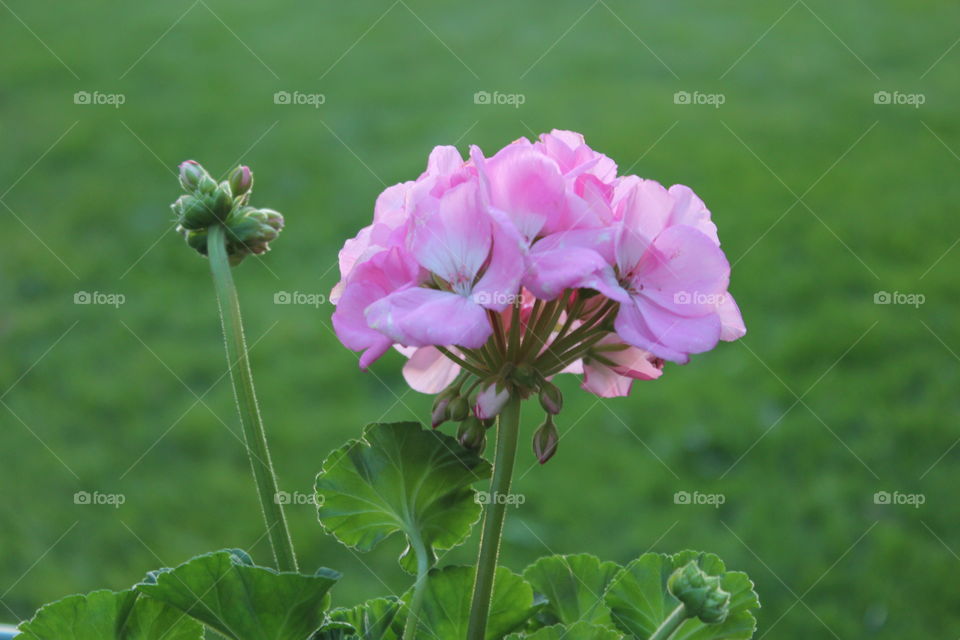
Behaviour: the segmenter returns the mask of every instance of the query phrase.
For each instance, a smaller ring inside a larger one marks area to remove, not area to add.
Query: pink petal
[[[472,289],[472,300],[486,308],[500,312],[512,305],[516,299],[519,292],[521,279],[527,269],[526,262],[527,243],[510,221],[501,216],[492,215],[494,219],[491,224],[493,239],[493,247],[483,275]]]
[[[670,218],[670,224],[693,226],[709,237],[719,246],[719,240],[716,225],[712,222],[710,212],[702,201],[690,188],[683,185],[674,185],[669,188],[669,193],[674,200],[674,205]]]
[[[642,298],[635,298],[635,304],[622,304],[614,323],[617,334],[627,343],[645,350],[663,359],[683,364],[689,360],[689,354],[705,352],[713,348],[720,339],[720,321],[717,313],[693,318],[676,315]]]
[[[592,288],[617,299],[628,300],[628,295],[618,284],[612,267],[614,230],[610,228],[572,230],[556,233],[539,240],[530,251],[527,271],[524,277],[524,285],[539,298],[546,300],[553,299],[566,288]]]
[[[366,319],[370,327],[384,333],[395,341],[408,346],[446,346],[457,345],[469,348],[478,348],[484,344],[492,332],[485,310],[461,295],[422,287],[414,287],[396,292],[372,304],[366,311]]]
[[[335,332],[343,344],[353,350],[365,350],[360,363],[361,368],[365,368],[389,349],[393,340],[368,325],[364,312],[372,304],[398,289],[412,285],[416,276],[416,266],[409,256],[397,248],[381,252],[369,260],[358,265],[351,273],[332,317]]]
[[[460,367],[450,360],[434,347],[422,347],[415,350],[403,368],[403,376],[406,381],[414,390],[428,394],[436,394],[449,386],[460,372]]]
[[[717,312],[721,322],[721,332],[720,339],[726,341],[733,341],[742,337],[746,332],[746,328],[737,304],[731,294],[725,293],[717,307]]]
[[[632,280],[633,290],[639,295],[676,314],[690,317],[713,313],[726,291],[729,280],[729,265],[723,253],[711,239],[693,227],[679,225],[669,227],[656,237],[650,250],[644,255]]]
[[[471,154],[474,158],[489,194],[489,205],[507,214],[522,234],[529,239],[534,238],[549,219],[569,214],[563,177],[556,163],[536,150],[528,143],[509,145],[489,159],[483,160],[477,151],[472,150]]]
[[[410,247],[411,253],[424,268],[436,274],[456,287],[464,287],[463,292],[468,290],[474,278],[488,257],[492,241],[490,220],[480,205],[478,190],[476,182],[464,182],[446,191],[436,204],[421,201],[415,212]]]

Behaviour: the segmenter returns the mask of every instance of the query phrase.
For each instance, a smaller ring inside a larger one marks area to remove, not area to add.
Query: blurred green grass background
[[[241,160],[257,172],[256,202],[283,211],[289,225],[271,253],[236,269],[259,390],[283,490],[308,494],[324,456],[373,420],[424,419],[431,400],[405,388],[395,353],[364,375],[330,332],[331,306],[274,305],[276,292],[327,293],[336,280],[336,252],[371,216],[375,196],[387,185],[418,176],[434,144],[479,145],[486,150],[557,127],[577,130],[626,169],[662,182],[690,184],[711,207],[733,267],[732,287],[750,330],[741,344],[726,344],[652,383],[638,384],[630,399],[598,402],[567,381],[559,454],[541,469],[527,452],[520,456],[516,487],[527,502],[508,516],[503,562],[517,571],[541,554],[588,551],[623,563],[647,550],[709,549],[752,576],[763,601],[759,634],[774,637],[957,637],[960,623],[957,595],[958,352],[957,297],[960,122],[957,117],[960,6],[950,2],[653,2],[447,3],[431,0],[373,3],[204,0],[148,4],[98,0],[57,5],[5,0],[0,5],[0,195],[5,240],[0,255],[0,618],[16,623],[44,602],[69,593],[128,586],[148,571],[221,547],[245,547],[262,562],[270,560],[233,407],[206,263],[174,236],[167,204],[179,194],[173,170],[186,157],[223,172]],[[397,541],[359,557],[322,534],[310,504],[294,504],[287,511],[304,568],[327,565],[346,572],[335,596],[340,605],[405,588],[408,581],[396,565]],[[122,493],[120,508],[73,504],[75,491]],[[124,94],[122,107],[74,104],[76,91]],[[722,507],[674,504],[676,491],[724,494]],[[77,291],[124,294],[121,307],[73,304]],[[474,104],[476,91],[524,94],[521,107]],[[721,107],[674,104],[676,91],[724,94]],[[922,507],[874,504],[878,491],[924,494]],[[875,91],[924,94],[923,106],[874,104]],[[923,306],[874,304],[877,291],[922,293]],[[322,106],[274,104],[276,91],[324,94]],[[445,560],[472,562],[474,540]]]

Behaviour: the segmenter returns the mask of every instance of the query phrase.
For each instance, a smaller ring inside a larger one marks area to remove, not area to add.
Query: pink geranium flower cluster
[[[388,187],[377,200],[373,222],[347,242],[340,253],[341,279],[331,296],[338,307],[332,318],[338,338],[350,349],[361,351],[360,366],[366,368],[393,346],[409,357],[404,376],[415,389],[434,394],[467,377],[476,378],[471,408],[481,420],[495,415],[505,399],[504,377],[520,370],[532,390],[559,373],[582,374],[584,389],[603,397],[627,395],[634,381],[659,378],[665,361],[686,364],[690,355],[710,350],[721,340],[735,340],[746,332],[738,308],[727,290],[730,270],[707,207],[687,186],[669,187],[631,175],[618,177],[615,162],[587,146],[581,134],[556,130],[534,142],[522,138],[487,158],[476,146],[465,161],[454,147],[439,146],[431,153],[426,171],[416,180]]]

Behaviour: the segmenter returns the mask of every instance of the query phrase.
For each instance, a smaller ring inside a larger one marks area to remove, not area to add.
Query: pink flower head
[[[365,368],[395,345],[409,359],[403,373],[409,384],[419,391],[474,398],[472,409],[481,420],[496,416],[515,390],[526,398],[560,372],[583,375],[583,388],[602,397],[626,396],[634,381],[658,379],[665,361],[686,363],[691,355],[711,350],[719,340],[736,340],[746,332],[737,304],[728,292],[730,270],[708,208],[687,186],[668,187],[634,176],[618,176],[614,161],[589,147],[579,133],[555,130],[533,142],[521,138],[488,157],[474,146],[467,161],[452,147],[436,147],[419,178],[387,188],[377,200],[373,222],[345,244],[340,254],[341,279],[331,296],[338,307],[333,318],[336,334],[347,347],[363,352],[359,363]],[[444,404],[435,418],[443,419]]]

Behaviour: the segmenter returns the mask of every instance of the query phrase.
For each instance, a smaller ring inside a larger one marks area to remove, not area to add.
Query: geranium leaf
[[[708,575],[721,576],[721,587],[731,594],[729,613],[724,621],[716,624],[705,624],[696,618],[687,619],[671,636],[671,640],[749,640],[756,629],[756,621],[751,611],[760,607],[752,582],[745,573],[726,571],[723,561],[716,555],[686,551],[672,555],[648,553],[628,564],[608,587],[606,601],[611,610],[614,624],[623,631],[641,638],[648,638],[680,603],[667,589],[667,580],[675,570],[694,560]]]
[[[83,595],[72,595],[42,607],[31,620],[20,625],[21,634],[17,637],[26,640],[149,640],[200,640],[204,637],[202,626],[178,610],[158,601],[140,596],[133,590],[119,591],[102,590]]]
[[[524,578],[532,585],[536,592],[546,598],[547,602],[544,608],[538,615],[547,626],[561,623],[569,625],[582,621],[603,625],[612,625],[609,607],[605,604],[604,595],[611,581],[621,569],[616,563],[600,561],[597,557],[587,554],[573,555],[558,555],[541,558],[523,572]]]
[[[430,571],[420,614],[420,637],[446,640],[466,638],[476,568],[468,566],[449,566],[442,569]],[[497,640],[524,625],[538,608],[534,604],[532,587],[520,576],[503,567],[499,567],[496,571],[485,640]],[[412,594],[408,593],[403,599],[409,602]],[[405,621],[406,609],[400,612]]]
[[[254,565],[243,551],[227,550],[199,556],[173,569],[167,569],[152,573],[136,589],[145,595],[174,607],[234,640],[304,640],[321,626],[329,599],[328,592],[340,575],[326,568],[313,575],[282,572]]]
[[[546,627],[525,635],[515,634],[509,636],[504,640],[624,640],[624,634],[611,628],[597,625],[585,621],[581,621],[568,626],[559,624]]]
[[[476,502],[470,484],[489,477],[490,465],[476,453],[467,450],[452,438],[441,433],[424,429],[416,423],[372,424],[365,429],[362,439],[349,442],[326,459],[316,481],[318,513],[323,528],[347,546],[363,551],[369,551],[382,540],[398,532],[406,535],[408,546],[401,557],[401,565],[411,573],[415,573],[416,557],[409,544],[419,536],[433,564],[433,552],[451,548],[462,542],[481,514],[481,505]]]
[[[339,608],[328,612],[328,621],[311,640],[400,640],[402,629],[395,626],[395,620],[402,604],[400,600],[393,598],[377,598],[352,608]]]

